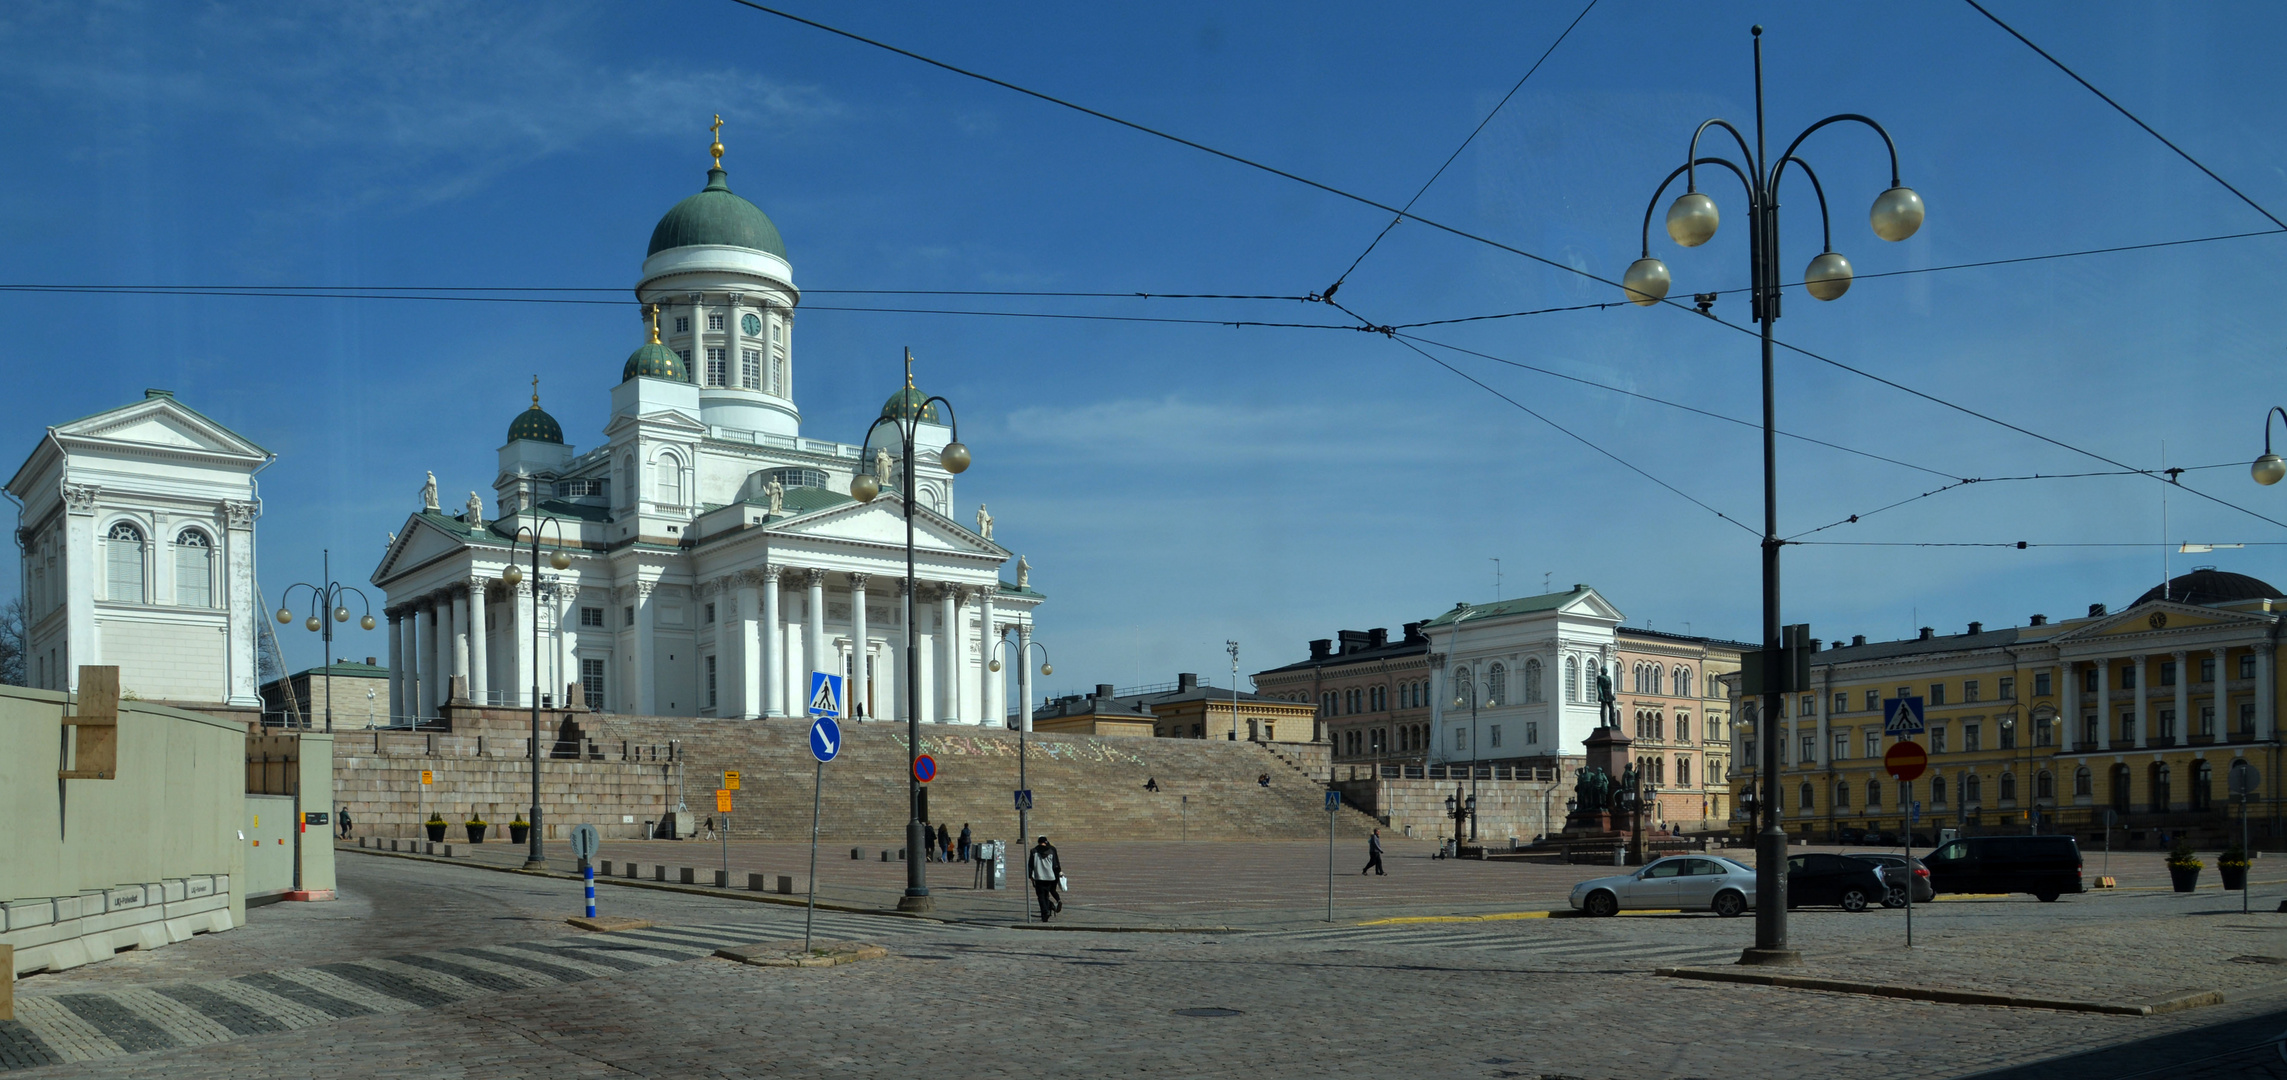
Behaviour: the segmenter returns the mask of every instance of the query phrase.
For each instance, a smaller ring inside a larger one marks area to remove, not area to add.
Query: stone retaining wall
[[[1472,792],[1472,782],[1466,779],[1442,780],[1365,779],[1334,781],[1348,803],[1386,822],[1385,827],[1391,834],[1427,838],[1452,835],[1452,821],[1445,813],[1445,800],[1458,794],[1465,799]],[[1511,837],[1528,844],[1537,836],[1561,830],[1570,790],[1554,781],[1480,780],[1474,782],[1479,841],[1491,847],[1506,848]]]
[[[452,824],[448,835],[456,842],[466,838],[461,825],[473,812],[491,825],[486,840],[506,843],[508,827],[531,803],[531,770],[526,739],[394,732],[342,734],[334,758],[334,809],[348,808],[355,836],[422,837],[421,824],[435,811]],[[623,759],[616,744],[609,756],[579,759],[542,757],[541,795],[546,837],[562,839],[575,824],[593,823],[609,838],[638,838],[644,825],[672,809],[676,798],[676,767],[673,747],[631,747]],[[422,770],[430,771],[433,783],[421,784]]]

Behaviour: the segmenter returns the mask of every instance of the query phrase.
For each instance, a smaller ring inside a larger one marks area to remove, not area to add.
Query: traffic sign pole
[[[592,862],[586,862],[583,866],[583,871],[585,894],[585,914],[587,918],[593,919],[596,915],[596,897],[594,879],[594,867]]]
[[[810,729],[809,745],[816,763],[814,772],[813,824],[811,842],[809,879],[805,918],[804,953],[808,955],[811,945],[815,906],[817,857],[823,764],[837,757],[843,741],[839,726],[832,714],[820,714],[819,705],[814,692],[813,713],[818,714]],[[839,682],[832,688],[835,692],[827,704],[835,714],[839,711]]]
[[[585,916],[591,919],[596,915],[594,876],[594,862],[600,846],[600,834],[593,825],[583,823],[573,828],[570,839],[573,851],[580,860],[584,884]]]
[[[1327,869],[1327,923],[1332,921],[1333,905],[1335,842],[1335,821],[1341,798],[1339,790],[1330,789],[1326,795],[1326,807],[1328,818],[1328,835],[1329,839]]]

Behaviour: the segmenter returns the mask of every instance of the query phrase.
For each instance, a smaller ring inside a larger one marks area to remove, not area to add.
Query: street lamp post
[[[2283,478],[2287,478],[2287,461],[2273,451],[2271,443],[2271,420],[2275,416],[2287,424],[2287,408],[2273,406],[2265,413],[2264,451],[2251,465],[2252,478],[2260,485],[2267,486],[2276,484]]]
[[[527,834],[528,854],[522,869],[544,871],[543,828],[540,789],[540,743],[541,739],[539,633],[540,550],[543,530],[552,525],[556,527],[557,547],[550,555],[550,565],[557,570],[568,569],[571,560],[563,553],[563,527],[560,520],[552,516],[545,516],[533,526],[519,526],[511,546],[520,545],[530,538],[534,596],[533,613],[530,626],[533,681],[530,693],[530,743],[529,747],[531,792]],[[522,582],[523,574],[511,559],[501,579],[512,588]]]
[[[921,751],[918,726],[919,704],[919,658],[914,618],[915,556],[913,513],[916,495],[915,470],[915,443],[922,417],[933,414],[933,406],[943,406],[953,437],[939,453],[940,464],[949,474],[963,473],[971,463],[969,451],[958,439],[957,418],[949,401],[937,395],[916,403],[912,379],[912,360],[909,348],[905,353],[906,389],[898,396],[899,408],[887,411],[870,426],[860,447],[871,444],[873,431],[888,423],[900,439],[906,573],[903,592],[907,671],[905,683],[909,732],[909,764],[907,775],[909,818],[906,833],[907,886],[896,907],[903,912],[930,912],[935,908],[927,886],[923,855],[927,845],[920,813],[921,790],[912,767]],[[869,503],[881,493],[881,477],[863,471],[852,479],[851,494],[861,502]]]
[[[1778,716],[1784,692],[1780,612],[1780,548],[1776,503],[1775,408],[1773,372],[1773,323],[1780,314],[1782,283],[1778,262],[1778,189],[1788,164],[1796,165],[1811,182],[1821,210],[1823,249],[1804,272],[1804,288],[1817,300],[1834,300],[1846,293],[1853,275],[1848,260],[1833,250],[1824,191],[1812,169],[1794,153],[1810,135],[1831,124],[1847,121],[1866,125],[1883,139],[1891,161],[1891,186],[1876,198],[1869,215],[1873,231],[1885,241],[1903,241],[1915,233],[1925,218],[1920,195],[1900,183],[1894,142],[1878,122],[1857,113],[1834,114],[1803,129],[1774,161],[1766,156],[1760,25],[1754,34],[1755,144],[1750,148],[1744,135],[1728,121],[1712,117],[1695,128],[1685,163],[1672,171],[1656,191],[1644,217],[1642,256],[1627,269],[1622,284],[1627,300],[1644,307],[1666,298],[1671,278],[1665,264],[1649,255],[1649,224],[1660,197],[1677,176],[1687,177],[1687,192],[1672,203],[1664,221],[1670,237],[1685,248],[1705,244],[1717,230],[1719,216],[1714,200],[1696,189],[1696,167],[1702,164],[1727,169],[1741,180],[1749,200],[1748,220],[1752,318],[1760,327],[1764,522],[1761,551],[1763,618],[1763,716]],[[1788,945],[1784,879],[1785,839],[1774,800],[1763,800],[1763,826],[1757,837],[1758,886],[1755,945],[1742,953],[1742,964],[1795,964],[1801,957]],[[1700,135],[1717,126],[1734,137],[1746,167],[1719,155],[1700,157],[1696,151]],[[1773,738],[1761,740],[1764,775],[1777,776],[1781,749]]]
[[[1032,708],[1029,689],[1022,684],[1028,680],[1020,679],[1021,716],[1018,725],[1020,754],[1018,791],[1029,791],[1026,775],[1027,741],[1032,722]],[[1011,643],[1004,638],[997,644],[1024,652],[1038,648],[1042,661],[1039,669],[1042,676],[1051,676],[1054,668],[1047,661],[1045,646],[1028,638],[1020,643]],[[1023,857],[1029,849],[1028,817],[1029,805],[1019,800],[1016,805],[1018,820],[1019,858]],[[988,665],[990,671],[997,674],[1003,670],[1002,661],[996,656]],[[1032,917],[1032,907],[1020,898],[1020,908],[1024,910],[1028,922]],[[1028,658],[1020,654],[1017,661],[1020,677]]]
[[[325,693],[325,729],[330,733],[334,729],[330,680],[333,657],[334,623],[348,621],[350,613],[341,601],[349,594],[355,594],[366,609],[359,622],[360,629],[371,631],[376,625],[370,611],[370,603],[361,590],[335,582],[330,575],[330,548],[322,553],[322,585],[296,583],[288,586],[281,595],[281,608],[274,614],[280,624],[289,624],[293,621],[288,599],[296,588],[311,590],[311,613],[305,621],[306,629],[322,634],[325,653],[322,671]],[[285,693],[292,693],[290,680],[281,690]]]
[[[1453,702],[1456,709],[1461,705],[1465,693],[1470,710],[1470,722],[1468,731],[1470,795],[1469,801],[1473,809],[1475,799],[1477,778],[1478,716],[1478,699],[1477,675],[1473,672],[1467,679],[1461,681]],[[1458,664],[1461,623],[1481,610],[1472,608],[1464,602],[1459,605],[1453,626],[1454,635],[1452,651]],[[1471,814],[1469,839],[1478,840],[1475,816]],[[1457,851],[1460,840],[1457,821],[1456,845]]]

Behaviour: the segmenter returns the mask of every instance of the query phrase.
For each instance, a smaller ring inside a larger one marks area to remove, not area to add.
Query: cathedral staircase
[[[1116,738],[1036,733],[1026,738],[1025,782],[1036,798],[1027,820],[1031,832],[1065,840],[1247,840],[1324,838],[1328,830],[1323,783],[1314,783],[1288,759],[1250,742],[1146,738]],[[809,838],[814,762],[808,747],[806,719],[729,720],[598,715],[580,718],[584,736],[598,743],[673,744],[684,771],[684,798],[695,817],[716,816],[714,793],[724,769],[742,773],[729,832],[734,839],[800,841]],[[843,752],[825,768],[819,822],[822,840],[876,850],[902,847],[906,821],[907,727],[896,722],[845,723]],[[931,819],[957,833],[965,822],[979,838],[1013,839],[1017,828],[1012,793],[1018,786],[1018,735],[998,728],[924,724],[921,749],[935,758],[939,774],[928,786]],[[1338,836],[1360,838],[1376,823],[1347,805],[1334,822]]]

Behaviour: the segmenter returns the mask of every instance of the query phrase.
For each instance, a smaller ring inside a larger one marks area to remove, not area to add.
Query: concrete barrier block
[[[779,875],[777,879],[777,892],[781,894],[791,894],[793,890],[793,878],[789,875]]]
[[[186,878],[186,899],[193,899],[213,895],[215,891],[214,879],[210,876]]]
[[[660,882],[664,882],[668,880],[668,867],[664,865],[654,864],[654,880]]]
[[[767,891],[767,875],[758,873],[749,873],[747,887],[750,891],[759,892]]]
[[[162,883],[162,895],[165,902],[178,902],[188,898],[187,883],[182,879],[170,879]]]
[[[441,854],[445,857],[450,858],[454,855],[453,844],[443,844]]]
[[[610,860],[602,860],[599,865],[599,876],[608,877],[612,875],[613,862]]]
[[[721,869],[712,871],[714,888],[729,888],[729,871]]]
[[[684,884],[696,884],[696,872],[694,868],[688,867],[679,868],[679,883]]]
[[[143,885],[126,885],[103,891],[103,911],[107,912],[140,907],[144,905],[148,893]]]
[[[631,862],[624,867],[624,876],[630,879],[635,879],[640,877],[640,868],[638,864]]]
[[[0,903],[0,931],[17,931],[52,924],[56,918],[56,905],[52,898],[10,900]]]

